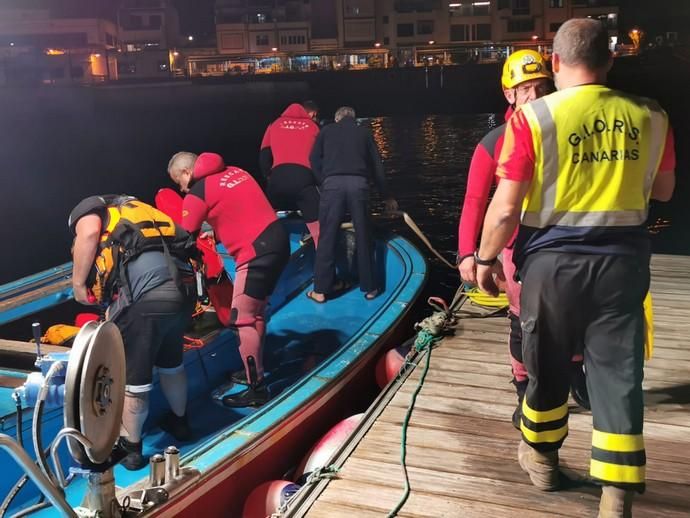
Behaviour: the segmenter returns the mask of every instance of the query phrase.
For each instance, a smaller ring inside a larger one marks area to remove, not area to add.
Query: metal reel
[[[74,439],[67,438],[69,451],[75,460],[82,464],[101,464],[107,461],[119,435],[125,394],[125,358],[123,341],[117,327],[111,322],[98,323],[90,322],[83,327],[78,334],[71,349],[66,376],[65,388],[64,427],[77,429],[92,442],[92,447],[86,448]]]

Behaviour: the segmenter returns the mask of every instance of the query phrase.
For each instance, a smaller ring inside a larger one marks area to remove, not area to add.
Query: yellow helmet
[[[541,54],[534,50],[528,49],[517,51],[510,55],[504,63],[501,81],[503,88],[510,89],[521,83],[529,80],[542,78],[551,79],[551,75],[547,69],[546,62]]]

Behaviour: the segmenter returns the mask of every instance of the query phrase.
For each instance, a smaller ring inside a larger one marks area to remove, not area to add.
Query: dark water
[[[475,115],[443,115],[382,117],[368,120],[383,154],[389,179],[402,209],[409,213],[438,250],[452,262],[457,248],[457,227],[472,154],[476,144],[488,130],[502,123],[503,114],[479,114]],[[688,170],[686,133],[682,130],[676,132],[676,145],[678,149],[678,187],[671,203],[652,203],[649,222],[652,233],[653,251],[659,253],[690,254],[690,207],[688,203],[688,182],[683,172]],[[431,267],[427,293],[451,298],[459,282],[458,274],[427,253]]]
[[[171,154],[180,149],[220,151],[228,163],[255,170],[259,145],[265,124],[274,114],[264,110],[238,124],[229,123],[226,114],[218,114],[215,119],[187,117],[182,125],[174,106],[153,106],[133,119],[127,111],[111,112],[97,124],[99,110],[85,114],[82,133],[60,134],[61,125],[75,123],[46,114],[40,131],[52,133],[51,139],[36,147],[35,128],[27,121],[13,128],[12,147],[1,148],[6,168],[1,174],[6,188],[1,191],[3,224],[1,228],[3,244],[0,256],[0,283],[67,261],[70,238],[65,226],[69,210],[82,196],[106,192],[128,192],[151,202],[157,188],[169,185],[164,170]],[[503,114],[478,114],[474,115],[399,115],[365,119],[372,129],[383,155],[388,179],[402,209],[409,213],[438,249],[451,260],[457,245],[457,224],[471,156],[476,144],[489,129],[501,123]],[[687,182],[682,174],[687,168],[685,133],[678,136],[680,186],[672,203],[655,205],[650,219],[654,227],[653,243],[656,252],[690,254],[689,217]],[[427,293],[450,297],[457,285],[457,275],[429,254],[431,269]],[[233,128],[227,131],[215,131],[217,127]],[[374,203],[374,209],[381,209],[380,203]]]

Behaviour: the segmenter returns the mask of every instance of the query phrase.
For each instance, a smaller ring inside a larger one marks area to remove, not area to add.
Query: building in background
[[[48,9],[23,9],[5,8],[0,10],[0,84],[63,84],[100,82],[117,77],[117,63],[118,27],[113,21],[101,18],[76,18],[62,17]]]
[[[121,0],[117,12],[117,21],[120,31],[120,53],[118,57],[118,79],[166,79],[176,74],[184,75],[184,64],[180,58],[178,48],[189,43],[187,39],[183,40],[180,34],[178,14],[170,0]]]
[[[501,60],[516,48],[528,46],[548,55],[554,34],[563,22],[572,17],[591,17],[601,20],[609,29],[613,49],[619,35],[619,0],[218,0],[214,2],[215,42],[180,33],[180,19],[173,0],[94,0],[88,9],[79,11],[77,1],[65,0],[62,8],[23,9],[21,0],[0,0],[0,7],[11,2],[16,7],[0,12],[0,56],[2,60],[0,80],[6,82],[8,77],[48,83],[97,82],[109,79],[168,79],[176,77],[341,69],[463,63]],[[35,0],[49,6],[55,4],[49,0]]]

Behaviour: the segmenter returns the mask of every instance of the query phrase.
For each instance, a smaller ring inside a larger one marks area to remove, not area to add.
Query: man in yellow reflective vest
[[[530,381],[523,403],[518,461],[535,486],[546,491],[558,489],[558,451],[568,433],[568,368],[575,348],[584,342],[587,382],[593,417],[591,476],[603,485],[599,514],[601,518],[631,517],[632,495],[645,488],[645,453],[642,433],[643,423],[644,299],[649,287],[650,244],[645,224],[650,198],[668,201],[675,187],[673,139],[666,113],[652,100],[630,96],[603,86],[612,63],[605,26],[593,19],[572,19],[560,26],[553,43],[553,70],[558,91],[519,108],[509,121],[497,173],[501,180],[486,215],[477,261],[477,281],[483,292],[497,294],[494,277],[503,275],[495,259],[520,223],[514,258],[522,284],[521,311],[524,361]]]

